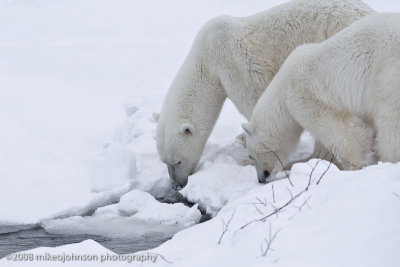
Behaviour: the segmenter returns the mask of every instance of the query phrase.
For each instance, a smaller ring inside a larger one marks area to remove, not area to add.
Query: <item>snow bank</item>
[[[400,241],[400,232],[398,228],[400,201],[398,194],[400,190],[400,164],[384,164],[373,166],[354,172],[341,172],[332,164],[327,172],[328,162],[319,162],[314,170],[316,159],[307,163],[294,165],[290,177],[294,185],[293,189],[286,179],[262,186],[249,192],[239,199],[228,203],[211,221],[193,227],[176,234],[173,239],[152,251],[163,255],[176,266],[203,266],[212,262],[213,266],[264,266],[269,263],[278,266],[397,266]],[[308,185],[312,171],[310,190],[299,195]],[[221,237],[225,223],[229,224],[227,232]],[[266,252],[267,243],[273,239],[270,250]],[[268,215],[282,208],[276,215]],[[268,218],[264,221],[256,221],[264,217]],[[322,176],[320,184],[316,184]],[[167,266],[161,262],[159,266]]]
[[[88,167],[89,175],[91,183],[91,188],[93,192],[99,192],[127,186],[129,185],[136,175],[136,157],[134,153],[118,144],[109,144],[104,150],[102,155],[92,159],[92,161]]]
[[[270,265],[278,266],[397,266],[400,241],[400,232],[398,228],[400,201],[400,164],[383,164],[369,167],[359,171],[343,172],[324,161],[311,160],[307,163],[296,164],[293,168],[290,177],[294,187],[285,179],[255,188],[238,199],[227,203],[217,215],[209,221],[184,230],[178,233],[170,240],[159,247],[148,252],[163,256],[169,263],[158,259],[155,266],[263,266]],[[7,259],[1,259],[0,265],[9,266]],[[81,245],[70,245],[68,251]],[[29,263],[17,263],[17,266],[25,266]],[[44,251],[42,247],[33,252]],[[99,245],[91,244],[88,249]],[[132,265],[143,266],[141,262]],[[266,249],[270,241],[270,250]]]

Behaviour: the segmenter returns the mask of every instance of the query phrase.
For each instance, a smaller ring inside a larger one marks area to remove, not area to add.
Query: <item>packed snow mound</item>
[[[199,204],[200,208],[204,210],[210,215],[215,216],[217,213],[228,201],[236,199],[243,196],[243,192],[246,192],[259,186],[256,176],[254,166],[240,166],[223,162],[218,162],[214,163],[206,163],[206,167],[189,177],[188,184],[179,192],[191,202]]]
[[[137,109],[122,124],[115,132],[113,143],[118,144],[126,149],[135,153],[136,157],[136,162],[137,174],[133,182],[133,188],[148,192],[157,198],[163,198],[174,193],[171,187],[167,170],[165,165],[159,159],[158,153],[156,149],[155,140],[156,122],[153,117],[152,114],[160,104],[158,102],[144,101],[144,103],[126,104],[124,105],[130,107],[130,109]]]
[[[138,219],[134,217],[126,217],[115,214],[111,206],[109,212],[102,215],[98,214],[91,216],[74,216],[63,219],[56,219],[42,222],[41,226],[49,233],[53,234],[68,235],[95,235],[118,239],[133,240],[140,237],[155,236],[161,240],[163,239],[170,238],[173,234],[185,228],[181,225],[161,224],[157,222],[149,222]]]
[[[200,221],[201,215],[197,204],[190,208],[181,203],[170,204],[158,202],[153,196],[148,193],[138,190],[133,190],[123,196],[118,204],[118,211],[124,216],[132,216],[138,219],[150,222],[157,222],[167,224],[179,224],[185,226],[185,227],[193,225]]]
[[[136,178],[136,157],[134,152],[129,150],[117,143],[113,143],[108,145],[104,150],[102,155],[94,158],[92,160],[88,167],[89,174],[91,181],[91,187],[93,192],[99,192],[127,186]]]
[[[240,141],[232,139],[233,140],[227,140],[218,144],[212,143],[208,143],[197,172],[190,176],[187,184],[180,192],[188,201],[199,204],[200,208],[212,216],[215,216],[222,207],[229,201],[242,197],[243,194],[259,186],[256,171],[253,165],[250,165],[248,154],[244,146]],[[307,131],[302,135],[296,151],[291,158],[296,160],[308,157],[313,151],[314,140]],[[276,175],[280,177],[287,175],[283,172]]]
[[[135,189],[122,196],[118,203],[98,208],[91,216],[73,216],[61,219],[45,220],[40,224],[47,232],[55,234],[88,234],[122,238],[133,238],[139,235],[157,234],[161,237],[170,237],[176,232],[185,228],[196,224],[200,221],[201,215],[197,205],[188,207],[181,203],[169,204],[158,202],[153,196],[148,193]]]

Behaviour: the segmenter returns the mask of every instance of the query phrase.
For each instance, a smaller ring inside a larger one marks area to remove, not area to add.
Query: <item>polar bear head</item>
[[[246,134],[245,139],[246,148],[248,152],[250,158],[254,163],[257,173],[259,183],[266,183],[270,182],[275,174],[282,169],[282,162],[280,157],[275,150],[267,145],[268,141],[263,139],[263,131],[259,130],[254,127],[252,123],[243,123],[242,126]]]
[[[157,148],[161,161],[167,165],[169,175],[173,189],[178,190],[186,186],[189,176],[194,172],[202,154],[208,135],[203,135],[201,130],[198,129],[195,122],[180,120],[170,117],[161,114],[158,121],[156,139]]]

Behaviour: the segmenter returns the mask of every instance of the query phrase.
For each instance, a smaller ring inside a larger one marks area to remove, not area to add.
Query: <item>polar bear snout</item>
[[[260,181],[258,182],[264,184],[269,182],[270,180],[270,172],[266,170],[264,170],[261,176],[261,178],[260,180],[260,176],[258,180]]]
[[[170,179],[171,185],[171,187],[175,190],[181,190],[182,188],[186,186],[188,180],[188,176],[180,174],[179,167],[181,166],[181,162],[180,161],[176,164],[167,164],[168,171]]]
[[[270,182],[271,180],[271,176],[269,171],[268,170],[264,170],[259,174],[258,175],[258,180],[260,184],[265,184]]]

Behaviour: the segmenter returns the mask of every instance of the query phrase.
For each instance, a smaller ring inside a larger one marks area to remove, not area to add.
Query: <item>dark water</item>
[[[11,227],[0,226],[0,259],[12,253],[28,250],[39,247],[52,247],[81,242],[88,239],[94,240],[115,253],[122,254],[132,253],[157,247],[168,240],[172,238],[173,234],[162,232],[150,232],[137,236],[130,236],[129,238],[107,237],[96,235],[86,235],[88,234],[73,235],[51,234],[46,232],[43,228],[39,227],[29,229],[19,226],[14,229]],[[212,217],[204,213],[199,223],[207,221]]]
[[[154,233],[132,239],[110,238],[101,236],[87,235],[67,235],[49,234],[41,228],[34,228],[36,229],[25,230],[17,232],[4,234],[0,234],[0,258],[12,253],[31,249],[39,247],[53,247],[67,244],[76,243],[89,239],[94,240],[116,253],[120,254],[133,253],[139,251],[156,247],[168,240],[162,233],[158,235]]]

